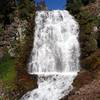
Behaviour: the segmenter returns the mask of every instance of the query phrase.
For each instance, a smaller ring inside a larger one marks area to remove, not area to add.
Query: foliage
[[[17,54],[16,66],[17,76],[16,80],[17,79],[16,81],[18,89],[19,90],[19,88],[24,91],[19,91],[19,94],[22,96],[25,93],[35,87],[36,87],[36,81],[33,80],[31,74],[30,76],[27,72],[27,65],[31,51],[33,47],[33,42],[34,38],[33,40],[34,35],[35,19],[35,9],[34,2],[33,2],[29,0],[27,0],[20,2],[20,3],[18,7],[18,9],[19,13],[23,13],[23,14],[20,15],[20,17],[22,20],[26,20],[27,21],[27,25],[25,26],[27,26],[24,32],[25,36],[22,42],[19,42],[18,47],[17,45],[18,56]],[[23,12],[23,8],[25,12],[24,13]],[[30,4],[31,2],[32,4],[32,6]],[[29,1],[30,3],[28,3]],[[30,8],[32,7],[32,9]]]
[[[13,85],[15,85],[13,83],[15,79],[16,75],[15,64],[15,59],[10,57],[7,53],[0,62],[0,78],[4,83],[5,87],[9,89],[13,89]]]
[[[11,20],[13,20],[15,16],[16,17],[23,22],[22,20],[26,21],[28,25],[26,25],[27,27],[24,33],[26,35],[24,40],[22,44],[21,41],[16,41],[18,42],[18,46],[16,42],[16,49],[15,53],[18,52],[17,57],[15,58],[10,57],[10,55],[6,54],[0,62],[0,80],[3,80],[4,85],[4,89],[5,87],[7,91],[12,93],[13,90],[18,88],[18,94],[22,96],[22,95],[30,89],[34,88],[34,83],[36,87],[36,82],[33,82],[32,76],[27,73],[27,64],[29,57],[33,44],[33,39],[35,22],[35,6],[33,0],[20,0],[20,1],[16,8],[16,6],[14,0],[1,0],[0,3],[0,32],[6,31],[6,28],[3,27],[7,25],[7,24],[11,24]],[[15,22],[15,29],[17,28],[17,24],[20,24],[20,21],[19,23]],[[25,90],[24,92],[22,91]],[[23,84],[24,82],[24,86]],[[15,14],[17,15],[14,15]],[[17,88],[14,88],[15,87]]]
[[[20,17],[23,19],[25,19],[31,16],[32,15],[34,15],[35,6],[33,1],[31,0],[20,0],[20,2],[18,6],[19,14],[20,12]]]
[[[67,10],[71,11],[70,12],[70,13],[75,14],[79,12],[80,10],[81,5],[82,7],[82,1],[80,0],[69,0],[68,3]]]
[[[83,5],[88,5],[89,3],[93,3],[97,0],[82,0]]]
[[[99,28],[100,24],[100,16],[98,17],[97,18],[96,23]]]
[[[65,8],[70,11],[70,13],[74,14],[75,15],[80,12],[81,7],[84,6],[85,6],[91,3],[93,3],[97,0],[68,0],[68,6]]]
[[[9,17],[10,14],[12,14],[15,8],[15,4],[14,0],[1,0],[0,3],[0,22],[1,22],[5,25],[10,23],[11,21],[11,19]]]
[[[41,0],[38,4],[37,2],[37,6],[36,9],[39,10],[47,10],[47,7],[44,0]]]
[[[81,63],[83,64],[81,64],[83,68],[87,69],[88,70],[93,72],[98,71],[100,71],[100,67],[99,69],[100,63],[100,49],[97,50],[97,51],[93,53],[88,57],[87,58],[82,60]]]
[[[18,54],[16,62],[17,79],[16,81],[20,96],[19,97],[26,93],[28,91],[32,89],[36,88],[37,84],[37,79],[35,78],[34,80],[31,75],[28,74],[27,69],[27,65],[31,51],[33,47],[33,42],[34,32],[34,28],[35,22],[34,17],[32,17],[26,21],[28,21],[28,24],[26,30],[24,32],[26,36],[25,35],[24,41],[25,42],[21,43],[20,44],[17,49],[18,49]],[[21,92],[20,90],[21,88]]]
[[[83,33],[84,31],[84,35],[86,33],[91,33],[93,27],[96,23],[97,19],[96,20],[96,16],[92,15],[91,12],[86,11],[82,10],[81,10],[79,14],[78,12],[78,15],[76,17],[81,27]]]
[[[97,48],[97,39],[96,41],[97,34],[95,33],[93,33],[93,27],[95,26],[99,26],[99,18],[97,18],[97,16],[91,12],[89,11],[91,10],[82,9],[85,8],[86,5],[90,3],[95,2],[95,0],[70,0],[67,8],[65,9],[68,9],[75,17],[79,23],[80,27],[80,32],[79,36],[80,34],[79,38],[81,50],[81,58],[83,58],[91,55],[91,53],[93,53]]]

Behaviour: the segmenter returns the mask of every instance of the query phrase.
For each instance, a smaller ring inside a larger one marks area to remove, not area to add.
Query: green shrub
[[[30,15],[34,14],[34,11],[35,7],[33,1],[29,0],[20,0],[20,2],[18,6],[18,11],[19,9],[20,17],[23,19],[27,19],[25,18],[30,17]]]
[[[68,2],[67,11],[68,9],[71,13],[75,15],[76,14],[80,11],[80,7],[82,6],[82,1],[80,0],[69,0]]]
[[[14,84],[13,83],[15,79],[16,75],[15,64],[15,59],[11,58],[7,53],[7,56],[6,54],[0,63],[0,78],[4,83],[5,87],[9,89],[13,89]]]

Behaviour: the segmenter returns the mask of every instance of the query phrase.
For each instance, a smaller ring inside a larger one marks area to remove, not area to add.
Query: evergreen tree
[[[89,3],[93,3],[95,1],[93,0],[70,0],[68,6],[68,8],[67,9],[74,15],[78,22],[80,26],[80,32],[79,37],[81,53],[81,57],[82,59],[86,57],[91,55],[91,53],[93,53],[97,48],[97,42],[95,37],[93,33],[92,32],[93,28],[96,24],[97,20],[97,16],[90,11],[85,9],[81,9],[86,7],[85,6],[88,4],[89,6]]]
[[[92,3],[96,1],[97,0],[82,0],[82,3],[85,5],[89,5],[87,4]]]
[[[35,8],[35,4],[34,6],[33,0],[20,0],[19,2],[18,9],[20,13],[20,17],[22,18],[26,18],[32,16],[30,15],[34,14]]]
[[[76,14],[80,12],[80,8],[83,6],[85,6],[89,4],[89,3],[93,3],[97,0],[68,0],[68,4],[67,9],[68,10],[73,14],[75,15]]]
[[[68,3],[67,10],[68,10],[73,14],[77,14],[80,10],[81,5],[82,7],[82,1],[80,0],[69,0]]]
[[[11,20],[10,19],[10,14],[12,14],[15,8],[15,1],[13,0],[1,0],[0,3],[0,22],[4,23],[4,25],[7,24],[9,24]]]
[[[42,0],[38,3],[37,4],[37,8],[36,6],[37,10],[47,10],[47,7],[44,0]]]

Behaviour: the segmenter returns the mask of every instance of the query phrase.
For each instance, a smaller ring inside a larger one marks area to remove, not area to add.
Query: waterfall
[[[33,47],[34,47],[31,53],[29,65],[28,63],[28,70],[29,74],[38,75],[38,88],[28,92],[20,99],[22,100],[59,100],[69,93],[72,89],[73,88],[72,85],[71,85],[76,76],[78,71],[79,71],[79,61],[80,51],[78,39],[79,30],[79,26],[77,22],[75,21],[74,17],[70,15],[68,11],[62,10],[55,10],[51,11],[38,11],[36,14],[36,20],[35,18],[36,25],[35,30]]]

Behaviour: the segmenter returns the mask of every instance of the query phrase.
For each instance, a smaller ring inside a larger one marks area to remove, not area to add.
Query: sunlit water
[[[69,93],[72,89],[73,88],[71,84],[77,75],[77,73],[79,70],[79,59],[80,51],[78,39],[79,29],[78,23],[75,20],[69,13],[68,11],[62,10],[56,10],[52,11],[41,11],[37,12],[37,15],[35,20],[36,24],[35,30],[34,41],[33,45],[34,47],[31,54],[30,61],[28,65],[28,70],[29,74],[34,74],[38,75],[38,88],[33,90],[34,91],[30,91],[24,95],[21,99],[22,100],[58,100],[62,98]]]

